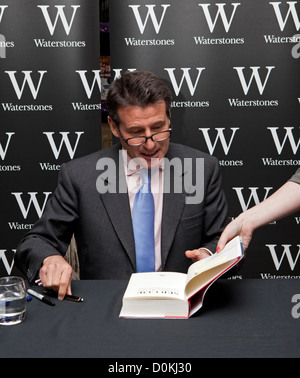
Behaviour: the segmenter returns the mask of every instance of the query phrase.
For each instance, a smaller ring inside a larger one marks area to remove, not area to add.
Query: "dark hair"
[[[107,102],[108,114],[118,127],[120,120],[118,114],[118,109],[121,105],[125,107],[132,106],[136,106],[145,107],[151,104],[157,103],[163,100],[166,105],[166,113],[169,119],[170,117],[170,112],[172,95],[170,90],[164,82],[151,72],[143,71],[132,71],[134,72],[125,71],[121,76],[113,81],[109,89],[107,97]]]

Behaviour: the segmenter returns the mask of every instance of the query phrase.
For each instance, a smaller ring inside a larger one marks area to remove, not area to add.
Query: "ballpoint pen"
[[[50,299],[45,296],[45,295],[38,293],[31,289],[28,289],[27,292],[28,293],[34,297],[49,305],[54,306],[55,306],[55,303]]]
[[[65,294],[64,299],[65,300],[67,300],[77,302],[82,302],[84,298],[72,295]],[[43,293],[49,295],[49,296],[57,298],[58,294],[56,291],[47,289],[49,290],[43,290]]]

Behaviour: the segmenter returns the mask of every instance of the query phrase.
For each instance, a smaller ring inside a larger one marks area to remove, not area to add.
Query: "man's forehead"
[[[157,103],[151,104],[149,104],[145,106],[131,105],[133,106],[120,106],[118,109],[118,113],[120,120],[127,118],[133,117],[148,117],[157,115],[161,115],[165,116],[166,114],[166,105],[164,101],[162,101]]]

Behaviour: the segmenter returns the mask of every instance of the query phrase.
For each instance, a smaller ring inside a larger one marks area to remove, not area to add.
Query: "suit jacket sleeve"
[[[77,197],[68,175],[65,165],[63,164],[60,171],[58,181],[58,185],[53,195],[49,200],[46,206],[44,213],[31,231],[27,233],[25,237],[20,243],[17,249],[15,259],[16,266],[27,275],[29,282],[31,282],[36,278],[43,261],[47,256],[54,255],[64,255],[70,242],[76,221],[78,217],[77,210]]]

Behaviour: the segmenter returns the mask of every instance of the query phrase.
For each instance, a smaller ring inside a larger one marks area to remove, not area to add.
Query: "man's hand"
[[[200,248],[199,249],[189,250],[185,251],[186,257],[191,258],[193,262],[195,262],[205,258],[211,255],[209,253],[206,249]]]
[[[55,255],[51,255],[44,259],[42,267],[40,271],[40,276],[42,283],[44,287],[50,288],[58,292],[58,299],[62,300],[66,294],[71,295],[71,282],[72,268],[66,261],[62,256]]]

